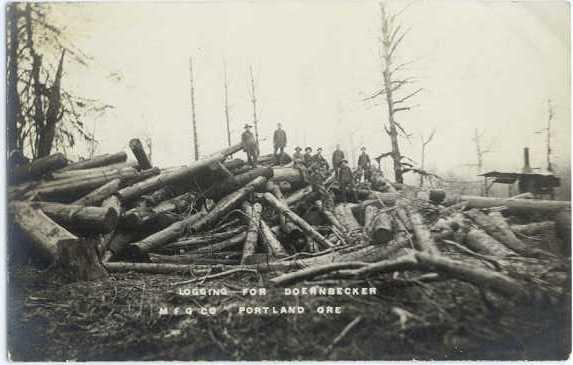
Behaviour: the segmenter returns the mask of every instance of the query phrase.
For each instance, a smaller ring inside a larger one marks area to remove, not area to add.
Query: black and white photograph
[[[571,2],[562,0],[310,0],[191,0],[187,1],[54,1],[4,2],[5,80],[5,316],[7,360],[13,362],[92,361],[230,361],[567,360],[571,355]]]

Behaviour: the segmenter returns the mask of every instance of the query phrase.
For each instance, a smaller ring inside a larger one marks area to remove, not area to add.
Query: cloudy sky
[[[363,102],[363,98],[380,86],[380,65],[377,42],[380,23],[378,3],[370,1],[204,1],[200,2],[138,3],[60,3],[55,5],[57,22],[64,24],[76,45],[95,59],[89,67],[68,65],[65,83],[79,93],[114,105],[115,109],[96,121],[86,121],[100,143],[97,154],[125,149],[131,137],[152,138],[154,162],[161,167],[185,164],[193,159],[189,73],[189,57],[193,58],[201,154],[207,154],[226,146],[225,120],[223,106],[223,64],[227,63],[233,141],[238,141],[244,123],[251,120],[251,106],[249,98],[249,65],[254,69],[258,103],[263,152],[270,151],[272,132],[278,121],[282,122],[289,136],[289,150],[298,145],[323,146],[328,153],[339,142],[350,157],[363,143],[372,155],[389,151],[389,140],[382,129],[387,115],[383,102]],[[530,146],[533,166],[544,167],[545,136],[534,133],[545,126],[548,98],[556,105],[553,126],[555,160],[562,165],[569,164],[570,147],[569,64],[569,4],[565,1],[498,1],[420,0],[389,2],[392,10],[405,9],[400,21],[411,30],[398,52],[399,61],[416,60],[404,75],[416,77],[425,91],[412,100],[417,107],[398,118],[413,136],[401,141],[405,154],[419,161],[421,136],[436,128],[436,136],[428,148],[427,163],[442,172],[453,170],[472,172],[463,165],[475,163],[476,157],[472,137],[476,128],[483,134],[483,145],[492,149],[485,159],[485,169],[513,169],[522,167],[522,147]],[[74,153],[85,154],[85,148],[78,148]]]

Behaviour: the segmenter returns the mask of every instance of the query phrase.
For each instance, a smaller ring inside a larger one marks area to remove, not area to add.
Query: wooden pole
[[[194,87],[193,66],[192,59],[190,56],[189,60],[190,74],[190,87],[191,107],[192,115],[193,135],[194,153],[194,157],[195,161],[199,160],[199,145],[197,129],[196,111],[195,98]]]

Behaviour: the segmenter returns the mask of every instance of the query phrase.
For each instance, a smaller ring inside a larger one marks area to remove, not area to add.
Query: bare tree
[[[253,120],[255,132],[255,138],[257,145],[258,148],[259,146],[259,139],[258,126],[257,111],[256,104],[255,83],[252,66],[249,67],[250,75],[250,94],[251,102],[253,106]]]
[[[468,166],[475,167],[477,170],[477,174],[481,174],[483,172],[484,162],[484,158],[485,154],[492,152],[493,140],[487,147],[483,147],[483,139],[485,132],[479,132],[477,128],[474,131],[474,135],[472,139],[475,147],[476,155],[476,163],[470,164],[465,164]],[[484,183],[480,189],[483,196],[487,191],[487,187],[484,179]]]
[[[49,155],[54,147],[65,152],[66,147],[73,146],[78,135],[89,143],[94,141],[93,135],[86,131],[83,121],[91,113],[101,114],[113,106],[100,103],[95,100],[81,97],[68,92],[63,85],[65,63],[71,61],[84,66],[88,65],[90,58],[71,44],[67,38],[65,32],[52,22],[51,17],[52,11],[51,4],[43,3],[10,3],[7,9],[8,39],[7,46],[7,112],[8,146],[10,150],[16,149],[35,158]]]
[[[192,116],[193,136],[194,152],[194,156],[195,160],[199,160],[199,143],[197,129],[196,113],[195,98],[194,88],[193,65],[191,56],[189,60],[190,72],[190,88],[191,106]]]
[[[384,3],[380,3],[381,23],[381,36],[380,41],[383,83],[381,88],[364,100],[372,100],[385,95],[388,113],[388,124],[384,126],[386,133],[390,136],[392,151],[384,155],[392,157],[395,177],[395,181],[399,183],[403,183],[403,162],[404,156],[400,154],[399,139],[398,141],[399,134],[408,138],[410,136],[403,127],[397,120],[396,115],[400,112],[411,110],[414,107],[406,104],[405,102],[423,90],[422,87],[412,91],[401,97],[397,95],[404,91],[406,87],[416,81],[410,77],[400,77],[399,74],[406,69],[411,62],[396,63],[396,52],[410,29],[403,29],[397,18],[400,13],[390,14],[386,9]]]
[[[226,127],[228,146],[231,146],[231,141],[230,120],[229,114],[228,95],[228,80],[227,73],[226,60],[224,60],[224,108],[226,123]]]
[[[551,99],[547,100],[548,109],[547,122],[546,127],[541,130],[536,132],[537,134],[544,133],[546,134],[546,155],[547,171],[553,171],[553,166],[551,160],[552,149],[551,148],[551,124],[554,117],[554,108]]]
[[[424,139],[423,133],[421,136],[420,135],[422,148],[421,153],[421,157],[420,168],[423,172],[424,171],[425,165],[425,155],[426,147],[432,140],[435,134],[435,129],[433,129],[427,139]],[[422,187],[424,183],[424,178],[428,175],[420,174],[419,177],[419,186]]]

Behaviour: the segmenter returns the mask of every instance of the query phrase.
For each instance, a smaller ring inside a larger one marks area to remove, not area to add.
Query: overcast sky
[[[252,111],[248,93],[250,64],[254,69],[258,101],[263,153],[271,150],[272,132],[279,121],[283,123],[289,138],[289,153],[297,145],[323,146],[328,154],[338,142],[349,155],[363,144],[372,155],[389,151],[389,139],[382,129],[387,117],[384,102],[363,102],[363,98],[380,86],[380,65],[377,40],[380,23],[378,3],[370,1],[206,1],[189,3],[57,3],[57,21],[65,24],[76,45],[95,58],[90,68],[68,65],[65,84],[82,94],[114,105],[115,109],[95,122],[85,121],[101,142],[97,154],[125,149],[131,137],[153,138],[153,161],[161,167],[189,163],[193,157],[189,73],[189,56],[193,57],[201,154],[206,154],[227,146],[223,105],[223,61],[227,63],[233,141],[238,141],[244,123],[251,120]],[[522,147],[530,146],[533,166],[544,167],[545,151],[544,136],[534,132],[546,126],[547,99],[552,98],[555,109],[553,128],[555,160],[560,164],[569,164],[570,147],[569,64],[569,10],[567,1],[512,2],[500,1],[421,0],[412,2],[392,1],[389,8],[397,10],[411,4],[401,15],[401,22],[411,30],[398,52],[399,60],[417,60],[404,75],[417,77],[425,91],[411,101],[419,107],[410,112],[401,113],[399,119],[412,135],[410,142],[402,140],[403,153],[419,161],[421,134],[428,135],[434,127],[437,135],[428,147],[427,163],[441,171],[464,169],[463,164],[475,163],[476,156],[472,138],[475,128],[484,133],[484,146],[493,149],[485,158],[486,169],[514,169],[522,167]]]

